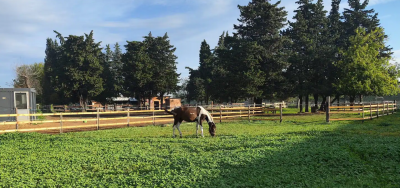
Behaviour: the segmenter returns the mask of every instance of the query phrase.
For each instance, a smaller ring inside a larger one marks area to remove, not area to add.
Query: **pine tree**
[[[201,44],[199,56],[200,64],[199,68],[200,76],[200,77],[203,81],[205,91],[203,92],[205,93],[204,100],[207,105],[210,98],[210,93],[212,82],[212,68],[213,70],[212,63],[212,53],[210,47],[207,43],[205,39]]]
[[[140,101],[140,107],[142,107],[145,102],[146,97],[151,96],[152,79],[153,73],[153,65],[147,53],[146,54],[147,46],[143,42],[139,41],[127,41],[127,44],[125,45],[126,51],[122,56],[123,67],[121,73],[124,79],[123,88],[125,95],[134,96]]]
[[[287,68],[286,57],[283,47],[286,40],[280,33],[281,29],[286,25],[286,19],[287,13],[284,9],[284,7],[278,7],[280,4],[280,0],[274,4],[269,3],[269,0],[253,0],[245,6],[238,5],[240,12],[240,18],[237,20],[241,23],[233,26],[236,31],[237,32],[233,34],[243,40],[255,42],[262,47],[261,56],[260,68],[266,76],[265,83],[261,84],[259,89],[263,92],[262,96],[269,98],[281,90],[280,84],[285,80],[282,74],[283,69]],[[262,102],[261,98],[257,98],[256,102],[260,103]]]
[[[100,43],[95,43],[93,37],[93,31],[92,31],[84,36],[69,35],[66,41],[62,35],[55,31],[58,35],[57,36],[60,40],[62,46],[61,49],[62,53],[59,59],[63,66],[64,72],[60,72],[60,76],[58,82],[62,82],[62,84],[58,86],[58,90],[63,92],[66,97],[74,97],[79,99],[79,103],[86,108],[89,99],[98,95],[104,90],[103,85],[103,80],[100,76],[103,70],[101,62],[103,61]]]

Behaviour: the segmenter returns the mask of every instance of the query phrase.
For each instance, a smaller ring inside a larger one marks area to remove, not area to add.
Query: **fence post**
[[[248,107],[248,120],[250,123],[250,104]]]
[[[362,118],[364,118],[364,102],[362,105]]]
[[[127,118],[127,127],[129,127],[130,117],[130,110],[128,107]]]
[[[395,101],[397,100],[394,100],[392,107],[392,114],[394,114],[395,108]]]
[[[213,114],[213,101],[211,101],[211,110]]]
[[[362,119],[363,117],[362,123],[364,123],[364,103],[362,103]]]
[[[60,133],[64,132],[63,131],[63,120],[62,111],[60,114]]]
[[[282,121],[282,104],[279,104],[280,110],[280,124]]]
[[[379,102],[377,102],[377,118],[379,118]]]
[[[372,119],[372,103],[370,101],[370,119]]]
[[[327,96],[326,103],[326,122],[329,123],[330,121],[330,113],[329,115],[330,111],[330,96]]]
[[[16,116],[16,130],[18,130],[18,109],[16,108],[15,110],[16,114],[15,118]]]
[[[394,100],[394,107],[392,108],[394,108],[393,112],[397,112],[397,102],[398,101]]]
[[[386,107],[387,111],[388,112],[386,112],[388,116],[389,114],[389,102],[387,102],[387,109]]]
[[[155,112],[153,108],[153,114],[152,112],[153,115],[153,119],[152,117],[153,121],[153,126],[155,126]]]
[[[222,123],[222,107],[220,105],[220,123]]]
[[[253,110],[253,114],[256,112],[254,111],[256,106],[256,103],[254,103]]]
[[[99,118],[100,114],[99,113],[99,108],[97,108],[97,130],[99,130],[99,125],[100,123],[99,120],[100,122]]]

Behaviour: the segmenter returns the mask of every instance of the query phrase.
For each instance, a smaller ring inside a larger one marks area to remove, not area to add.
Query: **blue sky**
[[[123,47],[127,41],[140,40],[151,31],[154,36],[163,35],[167,32],[173,45],[177,48],[176,53],[178,57],[178,71],[182,77],[188,77],[186,66],[197,68],[199,59],[199,52],[201,41],[205,39],[212,48],[216,46],[219,36],[224,31],[233,32],[233,24],[237,23],[240,14],[237,5],[245,5],[251,0],[148,0],[116,0],[112,1],[98,0],[70,0],[66,1],[56,0],[0,0],[0,87],[11,87],[9,84],[15,76],[14,69],[18,65],[44,61],[45,53],[45,42],[47,37],[55,38],[54,29],[66,36],[71,34],[76,35],[82,35],[93,30],[96,41],[102,41],[103,48],[107,43],[112,45],[117,42]],[[378,12],[381,23],[389,37],[388,44],[392,46],[395,53],[395,57],[400,63],[400,26],[399,22],[400,16],[398,9],[400,5],[400,0],[370,0],[369,8],[373,8]],[[288,19],[293,18],[293,12],[297,7],[296,0],[282,0],[281,4],[289,12]],[[325,9],[329,10],[331,1],[324,0]],[[347,0],[342,0],[341,9],[347,7]]]

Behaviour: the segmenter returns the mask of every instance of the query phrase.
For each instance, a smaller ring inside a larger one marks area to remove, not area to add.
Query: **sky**
[[[237,5],[246,5],[251,0],[147,0],[116,0],[112,1],[100,0],[70,0],[66,1],[56,0],[0,0],[0,87],[4,88],[11,87],[12,79],[16,76],[15,69],[18,65],[27,64],[32,64],[36,62],[44,62],[46,41],[47,38],[56,39],[55,29],[64,36],[89,34],[93,29],[95,41],[101,42],[103,48],[108,43],[112,48],[117,41],[124,51],[125,42],[141,40],[150,32],[155,36],[163,36],[166,32],[170,38],[170,43],[177,48],[175,53],[178,58],[177,71],[181,74],[181,78],[188,77],[188,71],[185,67],[197,68],[199,64],[199,53],[201,42],[205,39],[212,49],[217,45],[218,38],[223,31],[234,32],[233,27],[240,15]],[[398,21],[400,13],[396,7],[400,7],[400,0],[370,0],[368,9],[373,8],[378,14],[381,24],[389,38],[387,44],[393,48],[395,61],[400,62],[400,25]],[[297,7],[296,0],[282,0],[281,4],[288,13],[288,19],[292,20],[293,12]],[[325,9],[330,11],[331,0],[324,0]],[[341,9],[348,7],[347,0],[342,0]],[[271,1],[275,4],[276,0]]]

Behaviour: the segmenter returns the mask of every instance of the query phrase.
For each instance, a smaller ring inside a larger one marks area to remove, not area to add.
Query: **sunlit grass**
[[[213,138],[208,134],[208,124],[204,128],[204,138],[195,136],[195,123],[185,123],[181,125],[183,138],[172,138],[172,125],[164,127],[159,126],[135,127],[110,130],[70,133],[59,135],[46,135],[35,133],[16,133],[0,135],[0,187],[22,187],[26,186],[49,187],[63,186],[80,187],[205,187],[398,187],[400,183],[400,116],[396,114],[365,121],[334,121],[326,124],[324,114],[320,115],[294,116],[284,116],[283,122],[275,121],[257,121],[217,122],[217,136]],[[336,117],[351,117],[360,116],[346,114]]]

